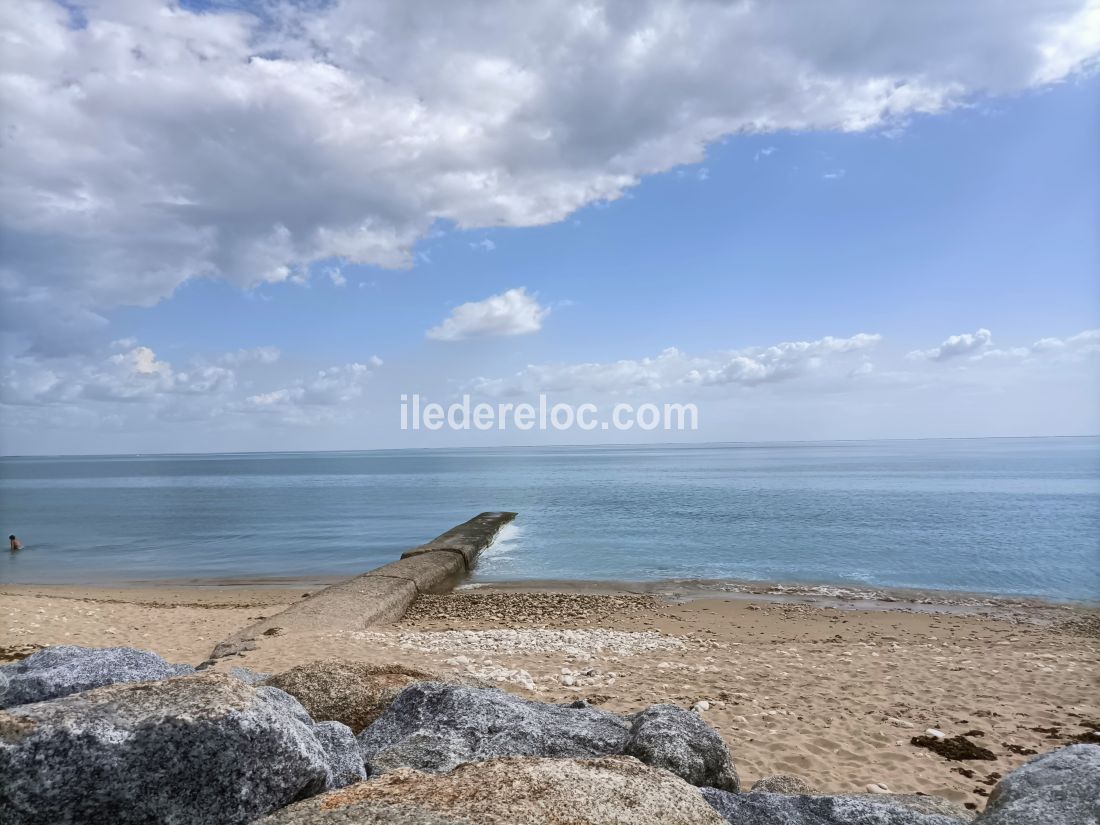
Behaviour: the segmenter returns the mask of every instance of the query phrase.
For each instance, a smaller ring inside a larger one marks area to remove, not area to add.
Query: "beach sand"
[[[700,713],[725,737],[746,786],[764,775],[793,772],[822,792],[865,791],[870,783],[882,783],[895,792],[928,792],[981,808],[992,783],[1030,756],[1084,737],[1100,717],[1100,613],[1092,609],[1037,605],[865,604],[805,598],[776,601],[752,595],[670,602],[653,595],[526,592],[511,588],[466,590],[444,596],[422,597],[402,622],[365,631],[272,635],[259,640],[258,649],[218,663],[220,671],[238,665],[274,673],[318,658],[344,658],[374,663],[403,663],[442,673],[472,673],[528,698],[558,702],[583,698],[613,711],[633,711],[658,701],[689,707],[702,700],[710,705]],[[0,655],[14,656],[45,644],[126,645],[153,650],[171,660],[198,664],[229,632],[275,612],[317,587],[264,586],[96,588],[0,585]],[[933,727],[951,736],[963,733],[996,754],[993,761],[951,761],[909,741]]]

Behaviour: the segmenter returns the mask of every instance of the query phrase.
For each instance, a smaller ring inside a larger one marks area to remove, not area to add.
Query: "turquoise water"
[[[107,582],[175,578],[304,577],[352,574],[394,559],[403,551],[484,510],[511,509],[521,513],[508,540],[486,553],[475,575],[480,580],[548,579],[729,579],[945,589],[1066,599],[1100,599],[1100,438],[1064,438],[580,448],[436,450],[322,453],[0,458],[0,522],[5,533],[16,532],[27,546],[21,554],[0,553],[0,582]]]

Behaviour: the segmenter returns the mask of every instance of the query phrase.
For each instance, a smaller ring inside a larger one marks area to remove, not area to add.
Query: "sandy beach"
[[[340,658],[373,663],[404,663],[443,674],[466,673],[543,702],[584,699],[609,709],[628,712],[659,701],[698,709],[725,737],[745,782],[778,773],[795,773],[822,792],[863,791],[876,782],[895,792],[930,792],[980,808],[991,784],[1032,755],[1075,741],[1089,741],[1100,715],[1100,612],[1057,605],[985,603],[981,605],[841,602],[804,597],[779,600],[753,595],[673,601],[658,596],[600,592],[526,592],[514,586],[482,587],[441,596],[422,596],[401,622],[364,631],[271,635],[242,656],[219,661],[218,670],[240,665],[272,674],[315,659]],[[317,585],[235,585],[213,586],[168,585],[112,588],[23,585],[0,586],[0,655],[9,660],[45,645],[132,646],[152,650],[173,661],[198,664],[224,636],[313,592]],[[965,733],[994,753],[993,760],[953,761],[909,741],[932,727],[950,736]]]

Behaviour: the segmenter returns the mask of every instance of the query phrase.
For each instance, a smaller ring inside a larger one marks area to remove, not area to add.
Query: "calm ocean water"
[[[20,554],[0,553],[0,582],[85,582],[353,574],[383,563],[482,510],[519,510],[515,531],[483,556],[477,580],[549,579],[732,579],[962,590],[1066,599],[1100,599],[1100,438],[576,448],[545,448],[0,459],[0,524],[27,544]]]

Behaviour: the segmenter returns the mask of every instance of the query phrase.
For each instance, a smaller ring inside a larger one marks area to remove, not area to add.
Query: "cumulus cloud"
[[[6,358],[3,383],[0,387],[0,403],[31,406],[87,401],[128,402],[146,401],[177,395],[204,395],[235,389],[236,373],[226,366],[195,364],[181,370],[159,358],[153,350],[125,339],[112,345],[116,352],[44,360],[31,357]]]
[[[964,364],[1053,361],[1073,361],[1089,355],[1100,353],[1100,329],[1091,329],[1066,337],[1044,337],[1028,345],[1001,347],[994,346],[991,332],[983,327],[974,333],[951,336],[935,348],[910,352],[906,357],[910,360],[943,362],[957,359]]]
[[[922,359],[940,362],[967,356],[972,356],[989,347],[992,343],[992,334],[989,329],[981,328],[974,333],[967,333],[951,336],[944,340],[939,346],[926,350],[917,350],[909,353],[907,357],[916,360]]]
[[[853,0],[843,13],[813,0],[754,4],[664,0],[430,2],[233,3],[195,11],[176,4],[105,2],[81,4],[10,0],[0,6],[0,23],[7,34],[0,58],[0,113],[5,161],[0,176],[1,299],[9,310],[5,323],[43,352],[58,354],[102,330],[104,311],[117,305],[152,305],[191,277],[223,278],[241,286],[304,279],[312,263],[333,259],[389,267],[410,266],[416,242],[436,224],[465,228],[538,225],[558,221],[582,206],[616,199],[646,175],[702,161],[707,144],[731,133],[810,129],[856,131],[894,124],[912,114],[944,111],[977,95],[1005,93],[1058,81],[1094,63],[1100,46],[1097,4],[1089,0],[977,0],[967,3],[887,3]]]
[[[828,359],[867,350],[881,342],[881,335],[860,333],[848,338],[835,338],[830,336],[811,342],[787,342],[763,348],[751,348],[731,353],[719,358],[715,365],[693,370],[687,376],[687,381],[706,384],[734,384],[749,385],[789,379],[819,369]]]
[[[655,357],[604,362],[569,364],[530,365],[515,375],[504,378],[480,378],[473,382],[472,389],[492,395],[518,395],[542,392],[590,391],[600,393],[650,391],[707,386],[729,386],[750,387],[762,384],[785,381],[802,376],[826,372],[834,365],[847,364],[844,375],[851,372],[850,359],[874,347],[881,339],[880,335],[861,333],[849,338],[826,337],[815,341],[786,342],[766,347],[753,347],[706,356],[691,356],[675,348],[668,348]]]
[[[320,370],[311,377],[298,380],[290,386],[250,395],[233,407],[234,411],[250,415],[259,414],[285,424],[308,426],[337,421],[348,417],[344,408],[347,404],[363,396],[369,378],[383,362],[376,356],[372,356],[367,363],[354,362]]]
[[[523,335],[541,330],[542,321],[549,312],[549,308],[540,306],[535,296],[528,294],[523,287],[508,290],[502,294],[490,296],[484,300],[465,303],[453,309],[450,316],[440,324],[428,330],[426,336],[431,339],[442,341],[456,341],[474,337]]]
[[[1030,345],[1005,348],[991,348],[983,351],[975,357],[980,360],[1016,360],[1029,361],[1038,359],[1073,360],[1092,354],[1100,353],[1100,329],[1091,329],[1065,338],[1049,337],[1041,338]]]
[[[273,347],[260,347],[222,354],[209,363],[196,360],[180,366],[162,358],[150,348],[132,340],[120,340],[103,350],[61,358],[44,359],[26,355],[4,358],[0,405],[8,410],[36,408],[35,415],[44,416],[57,412],[78,423],[90,413],[99,418],[113,415],[126,422],[150,415],[166,421],[197,421],[225,415],[277,414],[280,420],[293,423],[315,423],[337,417],[339,408],[362,396],[368,379],[383,363],[380,358],[334,366],[300,378],[282,376],[283,383],[257,368],[269,368],[279,360],[279,351]],[[254,389],[258,376],[264,376],[271,389]]]
[[[1067,350],[1072,350],[1084,354],[1090,354],[1100,352],[1100,329],[1090,329],[1064,339],[1051,337],[1039,339],[1029,348],[1034,352],[1059,352]]]

